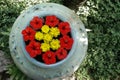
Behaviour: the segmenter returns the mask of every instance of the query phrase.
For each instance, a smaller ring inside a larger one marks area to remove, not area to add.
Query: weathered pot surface
[[[23,73],[24,73],[29,77],[36,80],[50,80],[57,79],[57,80],[70,75],[74,73],[76,71],[83,60],[85,56],[87,49],[88,44],[87,35],[85,28],[83,24],[80,20],[78,16],[71,10],[64,6],[58,4],[52,3],[41,3],[43,4],[38,4],[26,10],[18,17],[13,26],[11,32],[10,36],[9,43],[11,54],[12,57],[15,63]],[[39,62],[36,60],[30,57],[25,49],[25,44],[23,40],[23,38],[21,32],[29,23],[31,19],[35,16],[45,16],[47,15],[55,15],[60,19],[63,21],[66,21],[70,23],[71,29],[71,34],[74,40],[74,42],[71,51],[70,50],[68,57],[63,60],[57,63],[49,65],[47,65],[43,63]]]

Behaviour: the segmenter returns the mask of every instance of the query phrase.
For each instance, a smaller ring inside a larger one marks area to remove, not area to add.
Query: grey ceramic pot
[[[13,26],[11,32],[9,41],[9,45],[11,53],[11,55],[15,63],[20,70],[29,77],[35,80],[60,80],[63,78],[72,74],[77,70],[84,58],[86,53],[88,44],[87,35],[85,28],[83,24],[79,18],[73,11],[62,5],[57,4],[53,3],[41,3],[43,4],[38,4],[34,6],[33,6],[26,10],[18,17]],[[74,40],[74,42],[71,50],[70,51],[68,57],[63,60],[57,63],[49,65],[47,65],[43,63],[39,62],[36,60],[30,57],[25,49],[25,44],[22,36],[21,31],[26,28],[27,24],[28,26],[30,21],[34,16],[41,16],[39,17],[46,16],[47,15],[56,15],[57,17],[63,21],[66,21],[70,23],[71,29],[71,33]]]

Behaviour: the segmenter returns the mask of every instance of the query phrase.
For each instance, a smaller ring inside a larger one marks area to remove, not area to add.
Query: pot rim
[[[77,38],[75,36],[77,35],[77,31],[79,31],[73,27],[75,26],[71,25],[73,24],[68,21],[70,25],[71,29],[71,35],[74,41],[71,49],[68,54],[66,58],[54,64],[47,65],[47,64],[41,62],[36,60],[36,59],[30,57],[28,52],[26,51],[25,47],[25,43],[23,39],[23,37],[20,33],[21,45],[23,53],[30,63],[32,63],[37,66],[45,68],[47,68],[59,66],[65,63],[68,59],[72,57],[73,53],[74,53],[76,48],[75,48],[77,45]],[[53,13],[52,15],[58,16],[56,17],[62,21],[66,21],[66,19],[65,17],[64,19],[60,17],[64,15],[56,14]],[[43,14],[45,15],[42,14],[38,16],[40,17],[44,17],[48,15],[51,15],[51,13],[47,13],[49,14]],[[45,4],[49,4],[53,5],[53,3],[47,3]],[[55,3],[55,5],[56,5],[56,4]],[[26,24],[26,26],[27,26],[27,25]],[[26,28],[26,27],[25,26],[25,28]]]

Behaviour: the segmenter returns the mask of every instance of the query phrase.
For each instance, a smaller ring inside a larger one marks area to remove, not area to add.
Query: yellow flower
[[[50,50],[50,45],[47,43],[42,43],[40,48],[42,49],[42,52],[46,52]]]
[[[56,36],[60,35],[60,31],[57,27],[52,27],[50,30],[50,34],[54,37],[58,37]]]
[[[58,39],[53,39],[50,43],[50,47],[54,50],[58,50],[56,49],[60,48],[60,41]]]
[[[43,40],[45,41],[43,42],[50,42],[52,40],[52,36],[49,34],[44,34]]]
[[[36,32],[35,37],[35,39],[40,41],[41,40],[43,39],[43,33],[40,32]]]
[[[41,29],[43,33],[48,33],[49,31],[49,26],[47,25],[43,25]]]

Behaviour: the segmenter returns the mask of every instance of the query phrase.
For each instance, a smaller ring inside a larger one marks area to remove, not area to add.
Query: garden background
[[[7,57],[12,61],[12,59],[10,55],[9,46],[8,41],[9,43],[9,34],[12,26],[17,17],[21,14],[20,13],[28,7],[29,7],[38,3],[47,2],[53,2],[57,3],[62,4],[70,8],[74,11],[75,11],[78,16],[79,14],[80,19],[82,20],[84,24],[87,29],[91,30],[92,31],[88,32],[88,38],[89,44],[87,53],[86,57],[78,70],[75,72],[76,80],[120,80],[120,0],[87,0],[84,4],[84,0],[0,0],[0,50],[2,50],[6,56]],[[10,63],[12,64],[7,65],[7,68],[8,70],[4,72],[4,75],[0,73],[0,80],[7,80],[4,78],[9,77],[10,79],[11,80],[29,80],[15,65],[15,64]]]

